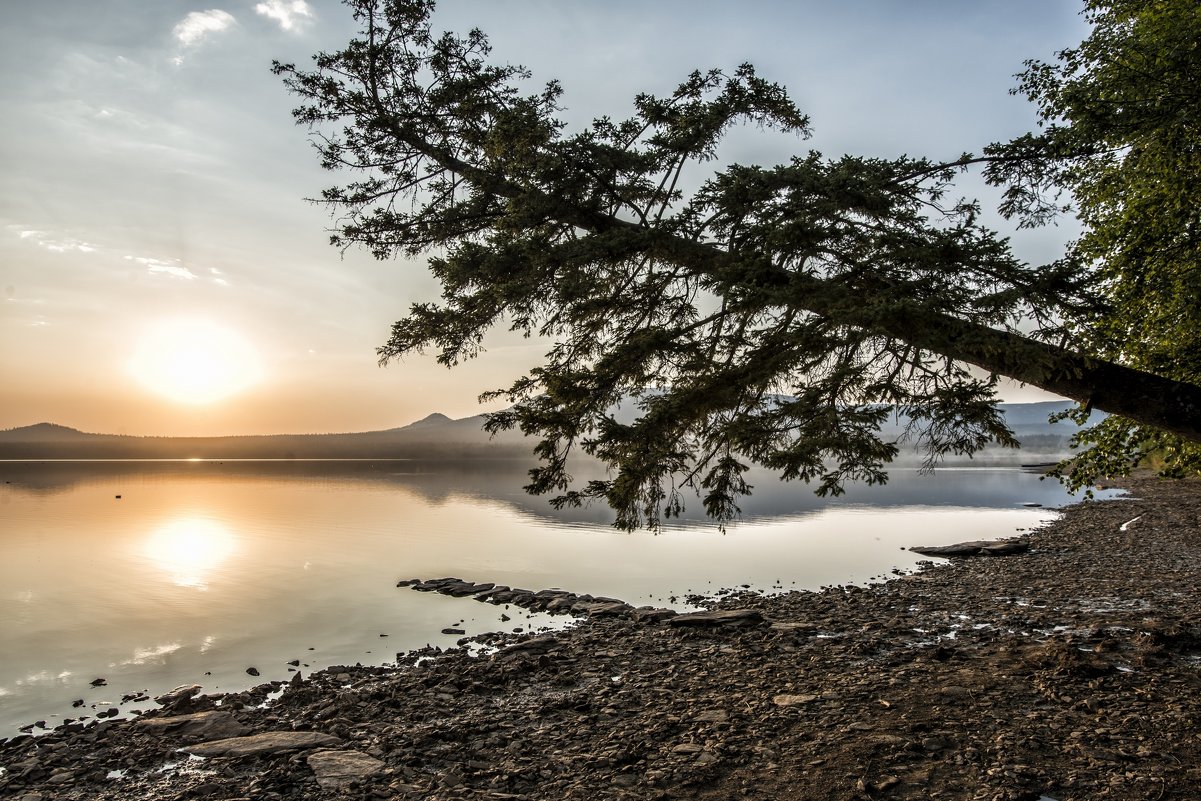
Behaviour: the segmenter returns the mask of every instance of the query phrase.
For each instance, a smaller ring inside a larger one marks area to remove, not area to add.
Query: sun
[[[261,377],[259,359],[253,347],[245,338],[229,328],[204,319],[172,319],[152,325],[142,336],[129,363],[131,373],[145,388],[176,401],[192,404],[207,404],[229,397],[257,383]]]

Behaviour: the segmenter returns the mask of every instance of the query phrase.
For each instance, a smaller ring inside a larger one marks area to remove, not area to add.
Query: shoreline
[[[469,639],[499,647],[491,656],[471,657],[466,650],[411,652],[402,668],[332,668],[295,680],[222,696],[183,696],[144,716],[0,743],[0,796],[28,799],[323,798],[577,798],[998,799],[1190,799],[1201,772],[1201,617],[1201,482],[1121,481],[1132,492],[1129,498],[1070,506],[1055,521],[1022,537],[1031,549],[1020,555],[959,560],[879,584],[775,595],[735,595],[711,604],[726,613],[725,625],[691,626],[599,614],[568,630],[540,636],[486,635]],[[220,753],[219,743],[234,736],[258,738],[259,750]],[[181,747],[208,754],[203,761],[189,759]]]

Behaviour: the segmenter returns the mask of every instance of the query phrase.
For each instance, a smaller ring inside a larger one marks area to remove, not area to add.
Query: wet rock
[[[974,541],[942,546],[916,546],[909,549],[914,552],[929,556],[949,557],[996,556],[1016,555],[1027,552],[1030,546],[1028,541],[1022,540],[1002,540],[998,541]]]
[[[479,592],[472,596],[475,601],[486,602],[491,601],[498,596],[510,592],[510,588],[506,586],[494,586],[487,590]]]
[[[203,689],[200,685],[192,684],[178,686],[173,689],[154,698],[155,703],[159,704],[164,710],[169,711],[189,705],[192,699]]]

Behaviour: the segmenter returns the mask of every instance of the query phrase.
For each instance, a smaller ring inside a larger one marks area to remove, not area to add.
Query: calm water
[[[290,675],[287,662],[299,658],[304,672],[333,664],[383,664],[399,652],[430,643],[448,647],[458,638],[439,631],[462,621],[467,633],[547,625],[549,619],[510,609],[514,620],[502,623],[498,607],[395,588],[398,578],[452,576],[536,589],[558,587],[642,603],[681,606],[672,597],[746,584],[758,588],[808,588],[872,580],[920,559],[902,547],[1010,535],[1052,516],[1046,509],[1023,508],[1023,502],[1055,507],[1071,500],[1056,484],[1013,469],[947,469],[930,476],[899,470],[884,488],[858,488],[836,501],[820,500],[804,487],[761,479],[739,522],[723,533],[704,521],[686,519],[659,534],[616,532],[604,508],[559,513],[521,492],[522,468],[498,466],[422,466],[404,462],[104,463],[0,463],[0,738],[37,719],[50,725],[112,705],[146,709],[147,703],[120,704],[122,695],[146,689],[151,695],[184,683],[200,683],[209,691],[235,690]],[[245,674],[250,665],[262,672],[257,680]]]

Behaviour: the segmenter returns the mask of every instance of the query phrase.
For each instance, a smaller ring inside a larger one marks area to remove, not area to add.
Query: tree
[[[999,158],[989,169],[992,180],[1010,185],[1010,210],[1029,222],[1045,218],[1058,191],[1069,191],[1085,228],[1069,257],[1089,269],[1104,304],[1067,319],[1075,342],[1084,352],[1182,381],[1201,384],[1201,7],[1188,0],[1090,0],[1085,7],[1093,32],[1080,46],[1059,52],[1056,64],[1028,61],[1018,89],[1038,105],[1043,131],[991,150]],[[1093,444],[1067,467],[1069,482],[1076,487],[1107,474],[1122,473],[1152,455],[1161,460],[1164,474],[1179,475],[1201,471],[1201,447],[1184,437],[1128,417],[1112,417],[1078,435],[1078,443]],[[1022,152],[1035,158],[1015,159]]]
[[[948,198],[956,173],[979,161],[1025,160],[1020,152],[951,160],[799,157],[773,168],[735,165],[715,172],[687,196],[681,189],[698,165],[713,160],[729,126],[747,121],[805,136],[809,123],[781,87],[761,79],[751,67],[692,74],[670,97],[638,96],[630,120],[601,119],[573,134],[556,117],[561,89],[553,82],[536,94],[522,94],[523,68],[490,63],[483,33],[432,35],[430,0],[348,0],[362,34],[339,52],[317,54],[312,71],[276,63],[275,70],[303,100],[294,117],[313,131],[324,166],[354,177],[322,194],[339,216],[334,245],[367,247],[378,258],[425,255],[444,292],[441,304],[415,304],[379,350],[381,362],[430,347],[447,366],[478,355],[484,333],[497,324],[552,341],[544,364],[495,394],[513,405],[488,421],[493,430],[516,426],[541,438],[529,490],[558,493],[558,505],[603,499],[617,510],[617,525],[630,528],[680,512],[683,487],[698,489],[709,514],[723,520],[735,512],[752,461],[837,494],[850,478],[881,483],[898,444],[882,440],[877,428],[888,415],[900,414],[931,465],[947,453],[971,453],[989,443],[1016,444],[994,402],[998,375],[1014,378],[1195,440],[1201,438],[1201,389],[1049,343],[1072,334],[1058,319],[1099,314],[1105,306],[1075,258],[1033,268],[1014,259],[1005,240],[979,223],[977,204]],[[599,457],[611,466],[611,478],[574,487],[566,466],[574,448]],[[633,399],[641,415],[635,422],[618,421],[613,408]]]

